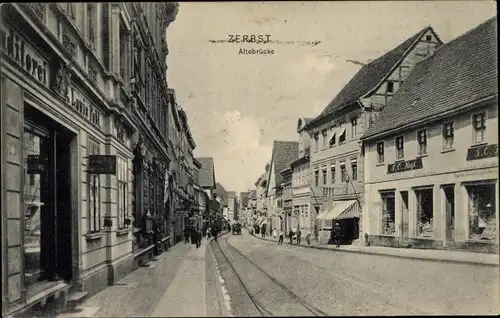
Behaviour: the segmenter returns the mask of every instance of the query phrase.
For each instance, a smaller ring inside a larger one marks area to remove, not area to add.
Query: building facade
[[[277,194],[276,192],[277,188],[281,186],[282,180],[282,176],[280,172],[289,167],[289,164],[297,158],[299,143],[294,141],[274,141],[270,165],[269,166],[269,172],[267,180],[266,197],[268,217],[270,218],[270,222],[269,231],[275,228],[280,229],[282,225],[281,222],[282,217],[281,216],[282,208],[278,209],[277,200]]]
[[[359,139],[369,126],[374,122],[381,111],[410,73],[416,63],[431,55],[442,43],[431,27],[427,27],[384,55],[365,65],[359,71],[334,98],[321,114],[306,124],[305,128],[311,136],[311,166],[314,204],[321,204],[321,215],[317,216],[321,220],[322,240],[328,240],[334,219],[343,227],[343,239],[357,242],[362,232],[361,211],[363,207],[363,161]]]
[[[293,208],[293,199],[292,176],[293,172],[291,167],[285,168],[281,173],[283,179],[282,186],[282,207],[283,211],[282,216],[282,222],[283,224],[282,229],[287,236],[290,230],[290,229],[297,228],[297,218],[292,214]]]
[[[149,83],[137,88],[135,79],[149,72],[143,64],[136,66],[155,50],[156,64],[161,64],[157,85],[166,88],[165,63],[158,61],[166,56],[165,29],[177,13],[177,4],[74,3],[34,4],[7,4],[2,6],[1,41],[2,143],[8,151],[2,158],[2,213],[2,277],[2,313],[6,315],[22,311],[55,293],[81,291],[92,295],[125,276],[135,268],[133,247],[135,218],[134,168],[136,141],[151,138],[145,131],[147,127],[157,135],[162,126],[155,120],[142,124],[139,119],[153,111],[163,111],[168,105],[162,96],[146,100],[146,95],[153,89]],[[157,160],[153,166],[160,171],[168,169],[168,157],[160,137],[152,141]],[[145,19],[149,19],[151,38],[145,43]],[[137,47],[144,48],[139,59]],[[37,297],[43,290],[45,297]],[[162,14],[155,18],[154,11]]]
[[[299,118],[297,125],[297,131],[299,135],[299,154],[297,159],[290,163],[292,171],[292,200],[293,210],[290,219],[290,228],[294,231],[300,228],[302,233],[314,235],[317,235],[316,217],[320,207],[316,197],[311,198],[310,165],[310,135],[304,130],[305,126],[311,119],[307,118]]]
[[[366,200],[365,227],[369,244],[420,248],[453,249],[498,253],[498,231],[499,227],[498,138],[497,42],[496,38],[497,22],[495,17],[443,46],[431,57],[419,63],[387,108],[363,136],[365,147],[366,182],[365,189]]]
[[[237,205],[237,201],[236,192],[232,191],[229,191],[227,192],[228,196],[227,216],[227,220],[230,222],[234,221],[235,220]]]

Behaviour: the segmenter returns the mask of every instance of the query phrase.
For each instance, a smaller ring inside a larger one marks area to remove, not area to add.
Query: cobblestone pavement
[[[180,243],[161,255],[158,261],[152,262],[150,267],[139,268],[114,286],[109,287],[88,299],[78,306],[76,311],[68,313],[61,313],[57,318],[70,317],[144,317],[217,316],[222,316],[219,301],[216,296],[213,261],[204,261],[209,257],[213,257],[205,239],[204,244],[198,249],[192,244]]]
[[[275,243],[261,240],[246,234],[241,236],[230,236],[228,242],[304,300],[321,310],[331,315],[405,315],[464,314],[498,314],[500,299],[499,273],[498,268],[476,265],[443,263],[387,257],[383,256],[352,253],[335,253],[325,250],[297,248],[286,244],[279,246]],[[262,280],[262,284],[269,283]]]

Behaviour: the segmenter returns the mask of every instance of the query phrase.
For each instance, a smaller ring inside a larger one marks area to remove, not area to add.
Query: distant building
[[[237,199],[236,192],[233,191],[229,191],[227,192],[228,196],[228,208],[227,217],[228,221],[232,221],[236,219],[235,218],[237,213]]]
[[[365,151],[365,194],[364,227],[370,244],[377,245],[420,248],[453,249],[498,253],[499,235],[498,128],[497,17],[495,17],[441,47],[430,57],[418,63],[401,88],[362,137]]]

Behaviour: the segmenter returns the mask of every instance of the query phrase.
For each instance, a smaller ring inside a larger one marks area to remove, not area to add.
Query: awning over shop
[[[264,219],[263,217],[259,217],[255,222],[254,224],[258,226],[260,226],[262,222]]]
[[[356,205],[357,200],[348,200],[344,201],[334,201],[332,208],[321,214],[317,216],[317,219],[324,220],[336,220],[354,218],[359,218],[359,209],[357,203]]]

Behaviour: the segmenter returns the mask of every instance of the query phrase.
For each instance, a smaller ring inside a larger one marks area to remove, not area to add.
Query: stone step
[[[79,302],[88,295],[88,292],[86,291],[73,291],[75,292],[71,292],[68,296],[68,302]]]

